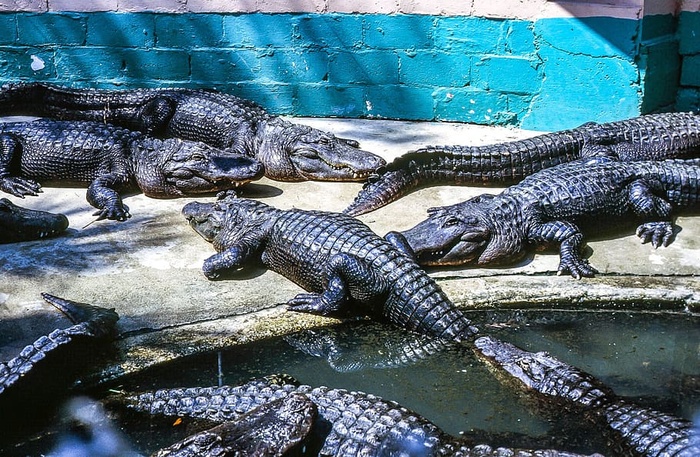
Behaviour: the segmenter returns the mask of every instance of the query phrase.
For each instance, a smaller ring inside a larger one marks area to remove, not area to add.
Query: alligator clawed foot
[[[287,302],[288,310],[298,312],[303,312],[315,314],[325,315],[329,314],[329,307],[321,294],[313,293],[300,293]]]
[[[583,259],[570,259],[566,260],[562,259],[557,272],[558,275],[569,274],[576,279],[580,279],[583,277],[593,277],[598,273],[598,270],[591,266],[587,260]]]
[[[17,197],[23,198],[26,196],[36,196],[42,192],[41,185],[35,181],[18,177],[13,177],[5,176],[0,183],[0,190]]]
[[[97,216],[96,222],[104,219],[120,221],[125,221],[130,218],[131,218],[131,214],[129,213],[129,209],[125,204],[120,207],[106,207],[99,210],[93,213],[93,216]]]
[[[648,222],[641,225],[636,229],[636,234],[641,240],[643,244],[650,243],[655,248],[662,247],[660,246],[666,247],[673,241],[674,235],[673,225],[669,222],[663,221],[661,222]]]

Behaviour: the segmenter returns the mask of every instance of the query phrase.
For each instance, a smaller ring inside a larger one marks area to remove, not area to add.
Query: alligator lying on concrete
[[[0,190],[19,197],[37,194],[41,189],[37,181],[56,182],[63,185],[88,184],[87,201],[99,210],[95,213],[101,219],[126,220],[130,215],[120,196],[119,191],[137,188],[151,198],[172,198],[230,189],[262,177],[263,169],[260,163],[248,157],[223,152],[203,143],[176,139],[160,140],[122,128],[90,121],[69,121],[38,120],[30,122],[16,122],[0,124]]]
[[[360,215],[384,206],[417,189],[437,185],[511,185],[537,171],[576,159],[603,156],[625,161],[654,160],[677,158],[697,157],[700,152],[700,116],[692,113],[667,113],[642,116],[636,118],[603,124],[587,123],[578,128],[538,136],[518,141],[482,146],[458,146],[428,147],[404,154],[370,177],[354,201],[344,212],[351,215]]]
[[[560,245],[559,274],[569,273],[576,278],[592,276],[597,272],[580,254],[583,241],[582,227],[589,226],[593,228],[614,227],[614,222],[645,221],[637,229],[637,236],[656,247],[668,245],[673,240],[672,211],[678,208],[688,209],[697,208],[700,201],[700,159],[638,162],[619,162],[603,158],[576,161],[540,171],[497,195],[484,194],[455,205],[428,209],[429,218],[403,233],[421,265],[455,265],[471,263],[479,265],[503,264],[520,259],[529,247],[539,244],[556,243]]]
[[[304,394],[291,394],[285,397],[261,405],[232,420],[227,421],[211,429],[198,433],[153,454],[153,457],[209,457],[234,456],[279,457],[290,455],[301,455],[302,448],[306,445],[318,416],[318,410],[315,404]]]
[[[66,216],[62,214],[56,214],[48,212],[28,209],[15,205],[6,198],[0,198],[0,243],[9,243],[34,240],[54,236],[64,231],[68,228],[69,222]]]
[[[253,157],[264,163],[267,178],[283,181],[321,180],[326,181],[362,181],[372,172],[386,163],[380,157],[360,149],[356,141],[336,137],[331,134],[306,126],[292,123],[270,114],[258,104],[235,96],[214,91],[177,88],[163,88],[123,90],[72,89],[38,83],[5,85],[0,90],[0,112],[7,114],[25,114],[108,122],[160,137],[174,137],[204,142],[218,148]]]
[[[700,436],[693,426],[692,422],[626,401],[616,395],[598,379],[543,352],[532,353],[489,336],[479,338],[474,342],[478,352],[500,369],[508,373],[521,384],[551,400],[583,412],[587,418],[595,417],[601,419],[609,430],[612,449],[624,456],[653,457],[671,456],[680,457],[692,457],[700,455]]]
[[[307,443],[307,454],[312,455],[335,456],[414,456],[497,457],[501,456],[524,457],[573,457],[578,454],[553,450],[532,450],[497,448],[486,445],[474,445],[446,434],[430,421],[392,401],[388,401],[374,395],[338,389],[286,383],[276,384],[267,380],[256,380],[235,388],[230,386],[180,389],[164,389],[158,391],[126,396],[123,400],[128,407],[151,415],[186,416],[222,422],[234,420],[242,414],[255,408],[292,395],[304,395],[317,406],[319,417],[312,433],[320,442]]]
[[[299,210],[281,210],[253,200],[230,198],[223,198],[214,203],[189,202],[182,210],[191,225],[205,240],[212,242],[218,253],[206,260],[203,267],[204,274],[211,279],[218,278],[223,272],[233,271],[258,260],[266,267],[283,275],[311,293],[298,295],[287,303],[291,310],[327,315],[358,314],[362,313],[381,316],[394,324],[415,332],[449,340],[470,340],[477,331],[463,314],[454,306],[436,283],[414,261],[400,233],[389,233],[384,240],[357,219],[342,214]],[[352,310],[358,304],[361,310]]]

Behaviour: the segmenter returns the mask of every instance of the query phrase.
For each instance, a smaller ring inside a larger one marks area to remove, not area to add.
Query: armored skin
[[[533,246],[547,244],[560,245],[559,274],[569,273],[576,278],[593,276],[597,271],[580,254],[584,237],[582,227],[596,229],[610,228],[620,223],[641,222],[636,233],[643,241],[657,247],[671,244],[674,235],[672,217],[677,211],[697,209],[700,197],[700,159],[638,162],[622,162],[601,158],[577,161],[543,170],[508,188],[498,195],[484,194],[455,205],[429,209],[427,219],[403,233],[421,265],[494,265],[510,263],[519,259]]]
[[[700,116],[692,113],[666,113],[641,116],[636,118],[602,124],[588,123],[578,128],[540,135],[524,140],[481,146],[436,146],[424,148],[404,154],[370,177],[362,190],[344,212],[351,215],[360,215],[384,206],[417,189],[436,185],[503,186],[516,183],[533,173],[556,165],[584,158],[606,157],[625,162],[697,157],[700,152]]]
[[[66,215],[28,209],[15,205],[6,198],[0,198],[0,243],[9,243],[34,240],[55,236],[66,230],[69,225]]]
[[[612,448],[624,456],[641,457],[660,457],[664,456],[691,457],[700,455],[700,437],[690,421],[637,405],[620,398],[595,377],[563,362],[545,352],[532,353],[492,337],[487,336],[476,339],[475,345],[478,352],[500,370],[508,374],[521,385],[537,393],[548,400],[582,412],[587,417],[593,416],[602,420],[608,430]]]
[[[174,139],[160,140],[119,127],[86,121],[70,121],[36,120],[37,121],[0,124],[0,190],[19,197],[38,194],[41,182],[88,186],[87,201],[99,210],[95,213],[101,219],[126,220],[130,215],[127,207],[122,201],[120,193],[125,190],[137,189],[152,198],[173,198],[230,189],[262,177],[263,169],[260,163],[246,156],[225,153],[204,143]]]
[[[159,137],[178,138],[206,143],[214,147],[255,158],[264,164],[266,177],[281,181],[361,181],[385,163],[380,157],[360,149],[356,141],[336,137],[331,134],[306,126],[292,123],[270,114],[258,104],[235,96],[214,91],[178,88],[162,88],[122,90],[75,89],[37,83],[4,85],[0,90],[0,113],[48,116],[63,119],[78,119],[112,123]]]
[[[204,261],[203,272],[209,279],[216,279],[224,272],[235,270],[260,260],[264,266],[283,275],[311,293],[299,295],[288,302],[290,309],[326,315],[365,314],[381,317],[398,326],[415,332],[449,340],[469,340],[477,332],[468,319],[454,306],[436,283],[414,262],[400,234],[391,233],[384,239],[375,234],[363,223],[349,216],[329,212],[277,209],[256,201],[228,197],[213,203],[189,202],[183,209],[183,213],[193,228],[206,240],[212,243],[218,253]]]
[[[574,457],[578,454],[553,450],[533,450],[496,448],[486,445],[474,445],[446,434],[430,421],[392,401],[385,400],[375,395],[325,387],[315,387],[287,383],[277,384],[264,379],[233,387],[229,386],[176,389],[167,389],[126,396],[123,400],[127,406],[141,412],[155,415],[196,417],[221,422],[233,420],[250,410],[291,395],[303,395],[310,399],[318,408],[319,443],[311,442],[308,447],[319,451],[311,453],[307,448],[308,455],[316,455],[344,457],[362,456],[371,457],[388,456],[501,457]]]

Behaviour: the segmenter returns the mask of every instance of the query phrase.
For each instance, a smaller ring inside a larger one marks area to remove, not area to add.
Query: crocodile
[[[151,457],[218,457],[232,455],[240,456],[277,457],[299,454],[309,438],[314,424],[317,420],[318,412],[316,405],[304,394],[291,394],[285,397],[263,404],[241,415],[234,420],[229,420],[217,426],[190,436],[179,442],[155,452]]]
[[[48,116],[63,119],[81,119],[113,123],[159,137],[175,137],[204,142],[218,148],[254,157],[264,164],[266,177],[280,181],[364,181],[371,172],[386,164],[382,158],[360,148],[357,141],[337,137],[330,133],[288,121],[270,114],[259,104],[236,96],[212,90],[179,88],[150,88],[123,90],[78,89],[35,83],[6,84],[0,91],[0,112],[7,114],[26,114]]]
[[[505,186],[515,184],[534,172],[560,164],[583,158],[600,157],[610,157],[622,161],[631,161],[697,157],[700,150],[700,116],[692,113],[665,113],[647,115],[625,120],[600,124],[591,122],[577,128],[539,135],[528,139],[482,146],[431,146],[408,152],[371,175],[353,202],[343,211],[347,214],[360,215],[384,206],[417,189],[437,185],[480,185]]]
[[[56,214],[44,211],[34,210],[29,209],[15,205],[8,198],[0,198],[0,243],[10,243],[40,239],[57,235],[66,230],[69,226],[69,222],[66,216],[62,214]]]
[[[621,222],[644,221],[636,230],[642,241],[656,247],[669,245],[675,236],[671,216],[676,211],[697,209],[700,198],[700,159],[628,162],[620,162],[604,158],[575,161],[539,171],[496,195],[484,194],[454,205],[429,209],[427,219],[402,233],[415,253],[418,263],[425,266],[470,264],[483,265],[505,264],[522,258],[530,246],[537,245],[559,244],[560,253],[559,274],[569,273],[576,278],[594,276],[597,271],[580,254],[584,239],[582,230],[610,228]]]
[[[95,213],[99,219],[126,220],[131,215],[120,194],[122,190],[138,189],[148,196],[155,198],[174,198],[230,189],[262,177],[263,169],[259,162],[246,156],[226,153],[204,143],[177,139],[161,140],[119,127],[88,121],[61,121],[42,119],[28,122],[13,122],[0,124],[0,190],[19,197],[36,196],[41,190],[40,182],[57,183],[63,185],[88,185],[87,201],[99,210]]]
[[[185,416],[225,423],[255,408],[292,395],[304,395],[318,407],[318,416],[312,436],[320,443],[310,442],[308,447],[316,451],[308,455],[339,456],[410,456],[499,457],[503,456],[522,457],[572,457],[579,454],[547,449],[537,450],[494,448],[487,444],[473,445],[465,440],[448,435],[427,419],[395,402],[371,394],[322,386],[316,387],[289,382],[277,383],[264,379],[258,379],[239,386],[201,387],[166,389],[134,394],[124,394],[121,400],[128,408],[151,415]]]
[[[475,348],[477,352],[501,371],[509,374],[516,383],[559,405],[581,412],[588,418],[598,418],[606,425],[612,450],[620,455],[638,457],[660,457],[664,456],[691,457],[700,455],[700,438],[691,421],[635,404],[619,397],[608,387],[592,375],[557,359],[546,352],[529,352],[509,343],[485,335],[475,340]]]
[[[438,285],[413,260],[403,237],[392,231],[384,238],[378,236],[367,226],[355,218],[337,213],[294,209],[281,210],[257,201],[225,195],[214,203],[189,202],[182,211],[193,229],[216,249],[217,253],[204,261],[203,272],[207,278],[214,279],[259,260],[266,267],[286,277],[312,293],[301,293],[287,303],[290,310],[327,315],[367,314],[385,319],[398,326],[422,334],[454,341],[470,340],[477,330],[452,303]]]

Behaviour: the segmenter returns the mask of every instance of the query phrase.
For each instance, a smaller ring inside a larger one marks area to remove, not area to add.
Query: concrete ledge
[[[54,326],[63,319],[38,295],[43,291],[70,299],[115,308],[120,315],[118,355],[104,373],[112,377],[190,353],[243,343],[268,336],[284,334],[304,327],[326,325],[334,320],[286,312],[283,304],[302,289],[274,272],[258,271],[246,280],[209,282],[201,273],[202,262],[215,251],[188,227],[179,210],[189,201],[210,199],[153,200],[138,194],[125,199],[134,217],[123,223],[105,221],[91,224],[93,208],[85,202],[85,189],[47,188],[39,198],[10,199],[23,206],[67,214],[72,225],[67,235],[50,240],[0,245],[0,321],[13,329],[11,333],[0,331],[0,357],[34,340],[41,328]],[[700,218],[686,215],[676,220],[682,230],[671,247],[656,250],[641,244],[632,233],[589,242],[591,263],[602,272],[597,278],[580,280],[555,275],[559,257],[554,253],[537,253],[520,265],[511,268],[434,270],[430,272],[453,300],[463,310],[505,308],[625,309],[688,313],[700,313]],[[431,144],[484,144],[533,136],[534,132],[498,127],[489,127],[464,124],[306,118],[296,120],[346,137],[359,139],[364,147],[390,159],[412,149]],[[249,187],[247,194],[278,207],[342,211],[362,187],[360,183],[281,183],[265,180]],[[497,193],[499,189],[456,187],[438,187],[420,190],[361,219],[382,235],[388,231],[406,229],[424,218],[426,208],[454,203],[483,192]]]

